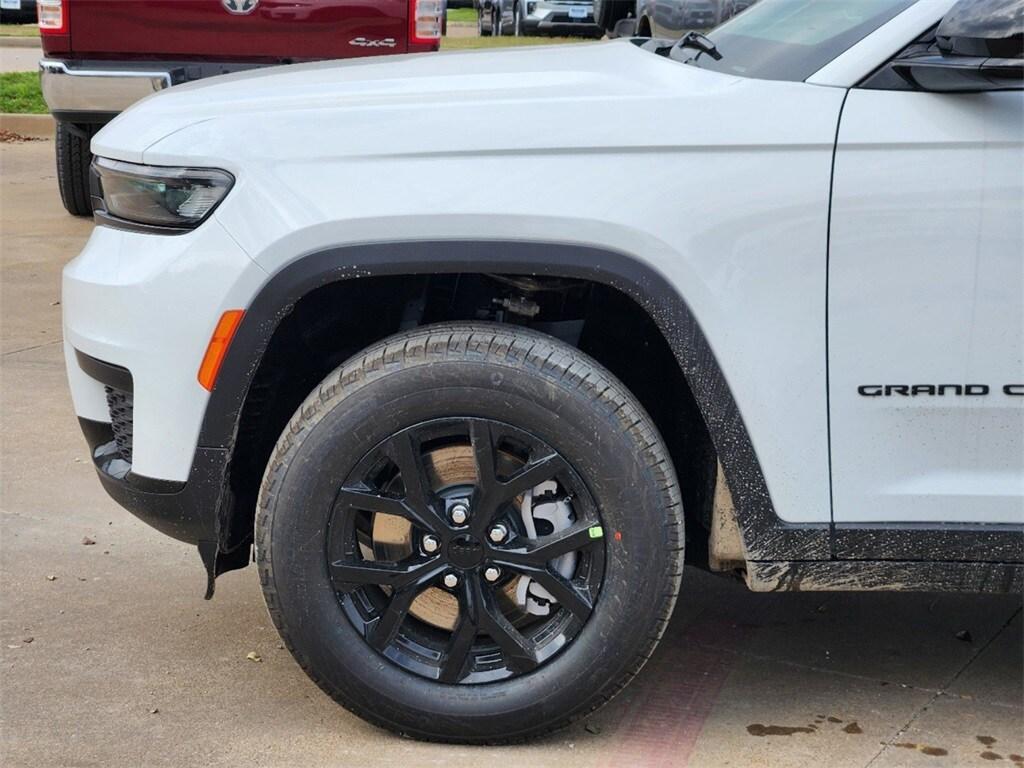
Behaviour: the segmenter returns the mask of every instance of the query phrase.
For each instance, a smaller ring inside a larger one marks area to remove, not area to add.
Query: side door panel
[[[835,523],[1024,523],[1024,358],[1024,92],[950,94],[853,89],[844,105],[836,149],[831,222],[828,301],[831,445]]]

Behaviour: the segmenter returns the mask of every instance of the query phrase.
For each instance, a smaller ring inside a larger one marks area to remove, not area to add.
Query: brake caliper
[[[551,479],[536,486],[524,494],[520,512],[527,537],[532,539],[551,534],[568,528],[574,523],[572,508],[567,498],[558,495],[558,483]],[[559,602],[546,589],[529,576],[520,576],[516,587],[515,598],[517,606],[528,613],[540,616],[548,616]],[[571,578],[575,570],[578,556],[577,552],[570,552],[551,561],[548,565],[565,578]]]

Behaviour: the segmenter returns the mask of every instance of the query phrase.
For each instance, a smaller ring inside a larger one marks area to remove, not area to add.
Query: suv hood
[[[739,78],[702,71],[644,51],[626,40],[600,43],[399,56],[383,59],[291,65],[244,72],[179,86],[144,99],[114,120],[93,139],[93,153],[134,162],[216,164],[231,168],[255,152],[262,159],[331,156],[512,149],[553,141],[555,146],[578,148],[608,142],[622,144],[629,111],[656,109],[659,100],[682,90],[694,97],[709,96],[744,82]]]

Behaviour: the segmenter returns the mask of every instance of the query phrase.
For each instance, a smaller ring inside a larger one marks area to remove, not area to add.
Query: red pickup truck
[[[304,61],[438,50],[446,1],[442,0],[138,0],[37,0],[43,54],[40,66],[43,95],[57,123],[56,152],[59,187],[64,205],[73,215],[91,214],[89,188],[90,138],[99,128],[138,99],[163,88],[206,77],[253,68]]]

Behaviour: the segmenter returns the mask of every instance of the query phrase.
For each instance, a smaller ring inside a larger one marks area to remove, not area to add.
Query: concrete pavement
[[[38,61],[43,57],[37,39],[34,45],[27,47],[17,38],[20,42],[15,46],[0,43],[0,72],[38,71]]]
[[[195,550],[153,532],[107,499],[96,480],[68,400],[60,343],[59,273],[89,235],[92,223],[65,215],[57,195],[50,141],[0,145],[0,571],[0,764],[12,768],[63,766],[430,766],[671,766],[676,767],[1001,766],[1024,768],[1021,600],[1019,596],[900,594],[750,594],[738,583],[689,570],[677,613],[655,657],[633,685],[598,714],[562,733],[519,747],[474,748],[419,744],[376,730],[333,704],[306,678],[283,649],[266,615],[253,569],[222,576],[213,602],[202,601],[204,578]]]

